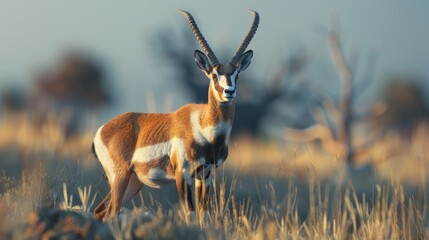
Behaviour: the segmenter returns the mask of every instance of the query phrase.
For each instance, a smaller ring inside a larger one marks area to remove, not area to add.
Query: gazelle
[[[182,107],[175,112],[166,114],[154,113],[125,113],[116,117],[99,128],[96,133],[93,143],[93,151],[101,163],[111,189],[109,193],[96,208],[94,212],[95,218],[104,220],[118,214],[123,203],[129,201],[144,185],[157,188],[165,184],[175,182],[180,200],[184,205],[188,214],[193,214],[194,209],[191,186],[194,180],[200,207],[207,211],[209,188],[212,170],[218,167],[226,160],[228,153],[228,142],[233,122],[235,109],[234,100],[236,96],[236,85],[239,74],[247,68],[251,62],[253,54],[251,50],[244,52],[256,32],[259,22],[258,12],[250,11],[255,15],[249,31],[231,61],[226,64],[219,64],[218,60],[201,33],[191,14],[185,11],[180,11],[187,19],[193,33],[207,55],[197,49],[194,53],[195,60],[198,66],[210,80],[208,91],[208,104],[189,104]]]

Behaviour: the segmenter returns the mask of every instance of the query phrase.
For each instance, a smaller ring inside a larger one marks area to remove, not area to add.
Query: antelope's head
[[[214,53],[211,49],[200,31],[191,14],[185,11],[179,10],[187,19],[192,31],[205,53],[205,54],[197,49],[194,53],[195,60],[198,66],[210,80],[210,88],[219,103],[228,103],[233,101],[236,96],[236,84],[240,73],[246,69],[250,65],[253,54],[251,50],[244,52],[252,39],[258,27],[259,21],[259,16],[257,12],[253,11],[254,19],[248,32],[234,56],[230,62],[226,64],[220,64],[217,59]]]

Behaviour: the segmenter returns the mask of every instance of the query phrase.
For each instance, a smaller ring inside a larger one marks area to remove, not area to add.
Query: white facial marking
[[[196,111],[191,113],[191,123],[193,136],[196,142],[203,144],[208,142],[211,143],[215,140],[216,137],[222,134],[226,134],[226,139],[228,139],[230,134],[231,128],[231,126],[229,122],[220,122],[215,125],[216,126],[208,126],[204,128],[201,126],[200,121],[200,117],[201,113],[200,111]]]
[[[222,100],[223,102],[227,102],[231,101],[231,98],[235,98],[236,96],[236,77],[238,73],[236,70],[232,75],[229,76],[229,77],[231,84],[232,85],[228,85],[227,77],[223,75],[220,76],[219,79],[218,83],[224,90],[222,94]],[[234,93],[233,94],[229,94],[225,92],[227,91],[225,90],[234,91]]]
[[[94,146],[99,160],[104,170],[110,184],[112,184],[113,183],[115,178],[114,163],[110,157],[109,151],[107,147],[104,144],[101,138],[101,132],[104,126],[103,124],[97,131],[94,138]]]
[[[216,70],[212,73],[216,75],[218,79],[218,83],[221,88],[223,88],[223,91],[220,97],[218,94],[214,84],[213,81],[210,81],[210,86],[215,94],[215,97],[217,101],[222,102],[231,102],[234,97],[235,99],[236,95],[236,78],[238,74],[237,70],[232,74],[229,77],[231,84],[232,85],[228,85],[227,77],[224,75],[219,74]],[[227,94],[224,90],[235,91],[233,94]]]
[[[234,87],[234,83],[232,81],[232,86],[230,86],[227,84],[227,80],[226,76],[222,75],[221,75],[218,82],[221,87],[225,89],[226,89],[230,90],[229,89]]]
[[[236,70],[230,77],[231,85],[228,85],[227,82],[227,77],[223,75],[222,75],[219,77],[218,77],[219,81],[218,82],[221,87],[228,90],[234,90],[236,86],[236,78],[237,74],[238,74]],[[219,74],[217,74],[218,76],[219,76]]]
[[[218,94],[214,84],[213,81],[210,81],[210,87],[212,90],[214,94],[217,101],[221,102],[225,101],[224,100],[220,98]]]

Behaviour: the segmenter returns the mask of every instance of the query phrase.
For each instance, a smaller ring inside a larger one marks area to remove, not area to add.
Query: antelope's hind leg
[[[138,178],[135,172],[131,172],[131,174],[128,185],[123,198],[122,204],[124,204],[129,201],[141,190],[144,185]]]
[[[106,214],[109,210],[110,206],[111,192],[108,193],[108,194],[102,201],[94,210],[94,218],[97,220],[104,219],[104,218]]]
[[[119,214],[123,202],[124,196],[129,184],[132,171],[131,172],[129,168],[126,164],[116,165],[115,168],[116,173],[115,177],[110,185],[111,189],[110,194],[110,200],[107,209],[108,209],[103,219],[104,222],[107,218],[111,218]]]
[[[124,193],[121,206],[132,199],[142,188],[145,184],[141,183],[134,172],[132,172],[129,178],[128,186],[127,187]],[[112,208],[111,199],[111,192],[110,192],[96,208],[95,207],[94,213],[94,217],[96,220],[105,219],[107,213],[112,211],[111,208]]]

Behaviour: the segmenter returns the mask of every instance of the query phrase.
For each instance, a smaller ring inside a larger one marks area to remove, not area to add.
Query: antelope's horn
[[[205,53],[207,54],[213,66],[216,65],[220,64],[219,63],[214,53],[211,49],[204,37],[201,33],[194,19],[191,14],[185,11],[181,10],[178,11],[183,14],[187,19],[192,31],[194,34],[197,40],[200,44]]]
[[[248,45],[254,36],[259,24],[259,15],[256,11],[250,10],[249,10],[254,16],[254,18],[251,26],[246,36],[243,40],[239,48],[232,59],[231,63],[232,65],[236,65],[238,63],[239,59],[246,49]]]

